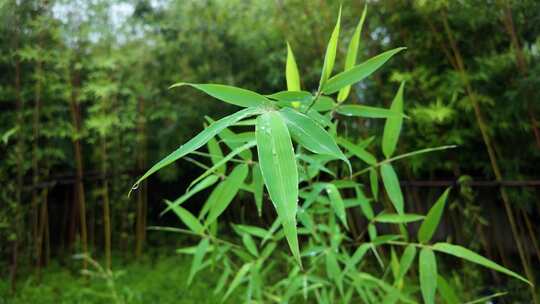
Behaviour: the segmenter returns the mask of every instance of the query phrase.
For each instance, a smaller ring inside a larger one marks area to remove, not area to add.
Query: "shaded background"
[[[119,263],[128,263],[156,251],[173,254],[173,249],[185,240],[145,228],[154,225],[180,226],[175,217],[160,217],[164,200],[178,197],[200,170],[185,159],[159,172],[129,198],[125,196],[138,175],[202,129],[205,114],[216,119],[237,109],[187,88],[167,90],[175,82],[224,83],[268,94],[285,88],[284,70],[287,40],[294,50],[305,88],[316,88],[327,42],[340,4],[336,1],[145,0],[107,1],[0,1],[0,186],[0,268],[7,287],[30,276],[41,277],[41,269],[52,261],[74,271],[81,265],[70,256],[87,248],[98,259],[103,258],[104,238],[103,206],[106,199],[110,205],[112,248]],[[388,1],[368,1],[368,13],[360,43],[359,62],[400,45],[409,47],[370,78],[355,85],[350,103],[388,107],[400,82],[406,80],[405,111],[411,117],[405,123],[398,150],[402,152],[455,143],[456,149],[418,156],[398,164],[410,212],[424,213],[447,185],[456,185],[438,238],[465,245],[521,273],[539,268],[540,252],[539,164],[540,150],[539,101],[540,73],[540,2],[532,0],[514,1]],[[365,1],[343,1],[344,13],[338,53],[343,54],[364,6]],[[225,214],[225,221],[250,221],[263,226],[272,221],[271,214],[259,219],[248,197],[237,202]],[[341,126],[348,137],[357,140],[381,133],[381,121],[354,119]],[[492,284],[503,284],[501,278],[488,272],[469,274]],[[196,210],[205,197],[203,193],[186,205]],[[338,55],[337,70],[344,64]],[[516,245],[519,241],[523,249],[521,256]],[[518,233],[512,233],[510,218]],[[521,286],[516,292],[527,292]]]

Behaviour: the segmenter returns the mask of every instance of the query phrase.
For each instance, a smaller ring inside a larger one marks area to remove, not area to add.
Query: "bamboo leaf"
[[[373,155],[362,148],[343,138],[338,138],[338,143],[354,155],[370,165],[373,165],[377,163],[377,160]]]
[[[327,184],[326,185],[326,191],[330,199],[330,202],[333,208],[336,215],[345,227],[348,229],[348,226],[346,216],[344,203],[340,193],[336,186],[333,184],[329,183]]]
[[[309,117],[299,112],[289,108],[284,108],[279,111],[286,123],[294,139],[307,149],[314,153],[321,154],[330,155],[338,159],[345,161],[350,169],[350,163],[346,156],[342,152],[337,145],[331,135],[327,132]]]
[[[168,203],[168,207],[163,211],[160,214],[160,216],[164,216],[163,215],[174,207],[180,205],[197,193],[209,187],[215,183],[219,179],[216,175],[212,175],[207,177],[197,184],[191,189],[183,195],[171,203]]]
[[[188,211],[180,206],[176,205],[175,205],[167,200],[165,200],[165,201],[168,206],[168,208],[172,209],[173,211],[179,218],[189,229],[195,233],[200,234],[202,233],[204,229],[202,225],[197,219],[195,216],[194,216]]]
[[[291,48],[289,43],[287,41],[287,50],[286,73],[286,77],[287,87],[288,91],[300,91],[301,89],[300,82],[300,78],[298,69],[294,54]]]
[[[437,288],[441,296],[446,304],[456,304],[461,303],[461,302],[453,289],[444,278],[440,275],[438,275],[437,278]]]
[[[140,183],[154,173],[177,160],[201,147],[213,137],[229,126],[247,117],[260,113],[262,109],[256,108],[247,108],[219,120],[213,123],[207,128],[170,154],[151,167],[133,186],[132,190],[137,188]]]
[[[373,169],[375,168],[370,168],[369,170],[370,186],[373,198],[376,202],[378,199],[378,177],[377,170]]]
[[[215,165],[220,162],[223,158],[223,153],[219,145],[219,144],[215,138],[211,138],[208,142],[207,145],[211,160],[213,165]],[[224,164],[215,169],[215,172],[221,175],[224,175],[226,171],[226,165]]]
[[[256,257],[259,255],[256,244],[255,243],[253,239],[249,234],[245,233],[242,236],[242,240],[245,247],[249,252],[251,254]]]
[[[195,251],[193,261],[191,266],[189,275],[188,280],[188,285],[190,285],[195,275],[200,269],[204,256],[208,250],[209,242],[208,238],[203,238],[197,247]]]
[[[264,182],[274,206],[283,229],[290,248],[298,263],[301,264],[296,225],[296,218],[298,195],[298,172],[294,153],[290,135],[285,122],[281,115],[275,111],[270,111],[262,114],[257,118],[256,132],[257,148],[260,166]]]
[[[335,61],[337,50],[337,46],[339,37],[341,17],[341,7],[340,5],[337,21],[328,43],[325,55],[319,86],[321,88],[323,88],[327,80],[331,76]]]
[[[222,182],[223,186],[218,199],[214,201],[210,208],[208,217],[205,222],[206,227],[213,223],[223,212],[228,206],[232,201],[238,192],[248,173],[248,166],[245,164],[241,164],[234,168],[230,175]]]
[[[514,272],[508,269],[503,267],[496,263],[468,249],[461,246],[447,243],[437,243],[432,246],[433,250],[441,252],[475,263],[494,270],[500,272],[518,279],[532,286],[531,282]]]
[[[386,157],[386,158],[390,158],[395,151],[401,130],[403,119],[400,115],[399,117],[391,117],[387,119],[384,127],[382,143],[382,147],[383,153]],[[402,114],[403,112],[403,98],[404,82],[402,82],[398,91],[394,98],[391,106],[390,111]]]
[[[258,163],[252,166],[253,190],[255,203],[256,204],[257,210],[259,217],[263,216],[262,215],[262,210],[263,194],[264,184],[261,171]]]
[[[370,75],[378,69],[395,54],[405,49],[406,48],[401,47],[383,53],[371,58],[364,62],[346,71],[340,73],[336,75],[331,78],[324,84],[322,92],[327,95],[329,95],[338,91],[344,87],[351,85],[362,80]]]
[[[169,88],[173,88],[187,85],[202,91],[211,96],[218,99],[231,104],[243,107],[255,107],[262,106],[269,103],[269,100],[264,96],[252,91],[237,87],[219,84],[201,84],[185,83],[182,82],[174,84]]]
[[[437,287],[437,267],[435,255],[431,249],[427,248],[423,248],[420,252],[419,259],[419,277],[420,285],[424,303],[431,304],[435,304],[435,294]]]
[[[408,223],[417,221],[421,220],[425,217],[424,216],[416,214],[389,214],[385,213],[385,214],[378,215],[373,219],[377,222],[384,223]]]
[[[346,56],[344,71],[351,69],[356,63],[356,59],[357,57],[360,40],[360,36],[365,19],[367,11],[367,4],[366,4],[363,11],[359,22],[354,32],[348,47],[348,50]],[[338,99],[337,97],[338,102],[342,102],[348,97],[351,87],[350,85],[340,89],[338,95]]]
[[[400,260],[399,272],[397,281],[401,280],[406,274],[413,262],[416,255],[416,247],[413,245],[408,245],[405,249],[402,256]]]
[[[407,117],[402,113],[393,111],[390,109],[381,108],[362,105],[341,105],[336,108],[336,112],[343,115],[350,116],[370,118],[398,118]]]
[[[250,269],[252,265],[251,263],[245,263],[236,274],[231,283],[225,295],[224,296],[223,300],[224,302],[239,285],[242,281],[247,273]]]
[[[404,211],[404,204],[403,197],[400,186],[398,178],[396,173],[391,164],[385,163],[381,165],[380,169],[384,187],[394,207],[399,214],[402,214]]]
[[[438,199],[428,213],[425,219],[421,225],[418,232],[418,241],[422,243],[429,242],[437,228],[439,224],[446,202],[450,189],[449,187]]]

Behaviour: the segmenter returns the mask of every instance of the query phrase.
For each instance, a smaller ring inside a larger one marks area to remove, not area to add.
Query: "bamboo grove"
[[[71,255],[85,252],[110,269],[115,254],[128,261],[143,256],[149,247],[187,247],[183,253],[212,250],[217,216],[221,225],[236,223],[227,232],[239,236],[249,255],[266,256],[265,249],[252,246],[253,238],[266,239],[249,227],[276,229],[275,220],[283,211],[271,185],[264,196],[239,195],[227,209],[204,209],[205,195],[196,195],[187,202],[186,190],[213,193],[208,187],[221,180],[253,178],[248,188],[267,183],[270,166],[259,176],[251,162],[262,158],[259,143],[247,140],[254,132],[216,133],[217,138],[199,145],[203,149],[159,170],[150,167],[179,146],[243,106],[250,110],[252,99],[279,103],[295,109],[321,96],[321,100],[308,108],[324,109],[326,94],[341,104],[345,95],[350,99],[340,107],[331,109],[332,115],[353,116],[333,127],[326,125],[330,133],[341,134],[334,145],[314,149],[309,143],[299,142],[308,151],[336,156],[329,170],[322,159],[298,150],[302,162],[323,171],[360,179],[368,187],[362,191],[379,193],[384,210],[399,213],[399,218],[372,216],[371,222],[400,223],[388,233],[399,234],[404,224],[418,231],[423,218],[405,217],[428,214],[447,186],[454,186],[450,194],[444,193],[446,208],[433,239],[470,248],[538,286],[540,262],[538,168],[540,153],[539,95],[536,89],[540,84],[540,25],[538,1],[497,0],[488,5],[482,1],[369,1],[365,18],[363,1],[343,1],[334,68],[328,66],[328,44],[341,3],[332,1],[66,1],[7,1],[0,2],[1,25],[0,86],[0,182],[0,262],[14,292],[20,279],[30,275],[39,277],[51,260],[58,260],[75,269],[89,267],[90,259],[72,260]],[[361,162],[373,164],[372,154],[378,159],[404,158],[391,163],[400,179],[406,207],[404,214],[395,206],[396,198],[380,179],[380,189],[373,189],[373,172],[347,160],[350,155]],[[486,270],[443,260],[466,271],[472,281],[460,283],[465,291],[479,282],[512,286],[516,299],[538,301],[533,287],[502,275],[493,268]],[[343,91],[343,86],[323,87],[325,83],[343,69],[366,61],[389,50],[395,50],[373,74]],[[353,240],[370,240],[373,229],[365,230],[365,210],[346,207],[347,213],[338,212],[329,230],[341,225]],[[173,226],[203,233],[186,219],[201,210],[207,218],[209,238],[190,237],[171,242],[162,232],[147,229],[152,226]],[[384,144],[383,132],[398,94],[404,94],[403,122],[398,145]],[[243,102],[222,96],[224,87],[207,87],[201,83],[218,83],[262,93]],[[302,236],[298,251],[290,227],[283,224],[285,239],[271,243],[301,261]],[[313,181],[313,192],[326,190],[327,200],[333,201],[332,190],[345,196],[359,191],[345,185]],[[261,115],[254,124],[279,129],[276,116],[257,111],[235,118],[235,123],[250,115]],[[255,273],[255,262],[237,269],[225,249],[221,254],[228,272]],[[396,256],[410,254],[413,249],[381,248],[381,259],[394,263]],[[226,170],[224,145],[235,154],[227,160],[245,164]],[[359,115],[346,104],[359,104],[379,112]],[[408,152],[447,145],[456,146],[448,150],[417,154]],[[278,111],[285,121],[303,120],[284,107]],[[343,294],[335,274],[336,294],[317,295],[319,302]],[[309,96],[277,94],[285,87],[290,91],[309,90]],[[434,300],[430,286],[420,292],[427,303]],[[357,39],[355,62],[347,55]],[[395,288],[404,282],[397,267]],[[200,167],[216,170],[200,178]],[[419,239],[418,254],[429,255]],[[492,181],[495,187],[474,187]],[[242,285],[231,277],[234,289]],[[143,175],[130,194],[133,182]]]

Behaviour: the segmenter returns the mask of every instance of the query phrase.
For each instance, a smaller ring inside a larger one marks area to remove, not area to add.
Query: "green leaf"
[[[223,212],[228,206],[232,201],[238,192],[248,173],[248,166],[245,164],[241,164],[234,168],[230,175],[222,182],[223,185],[219,194],[218,198],[210,207],[208,218],[206,219],[205,224],[206,227],[213,223]]]
[[[381,175],[385,189],[394,207],[399,214],[402,214],[404,211],[404,202],[398,178],[396,173],[391,164],[385,163],[380,166]]]
[[[219,178],[214,175],[212,175],[207,177],[197,184],[191,189],[183,195],[171,203],[169,204],[168,202],[168,207],[163,211],[159,215],[162,216],[167,212],[173,208],[175,206],[179,206],[190,198],[197,193],[209,187],[215,183]]]
[[[514,272],[508,269],[503,267],[496,263],[466,248],[456,245],[445,243],[437,243],[431,247],[437,251],[441,252],[475,263],[494,270],[500,272],[518,279],[522,281],[527,283],[532,286],[531,282]]]
[[[262,210],[263,194],[264,184],[261,171],[258,163],[252,166],[253,190],[255,203],[256,204],[257,210],[259,217],[263,216],[262,215]]]
[[[337,145],[331,135],[327,132],[309,117],[299,112],[289,108],[284,108],[279,111],[286,123],[294,139],[308,150],[315,153],[329,155],[346,162],[350,169],[350,163],[346,156],[342,152]]]
[[[223,158],[223,153],[219,145],[219,144],[215,138],[211,138],[208,142],[207,145],[211,160],[213,165],[215,165],[220,162]],[[215,172],[221,175],[224,175],[226,171],[226,165],[224,164],[216,168]]]
[[[334,76],[327,81],[323,87],[323,93],[327,95],[334,93],[343,88],[349,85],[351,85],[362,80],[370,75],[378,69],[395,54],[405,49],[406,48],[401,47],[383,53],[371,58],[368,60],[346,71],[340,73]]]
[[[382,142],[382,146],[383,154],[387,157],[385,158],[390,158],[395,151],[401,130],[403,119],[400,115],[399,117],[391,117],[387,119],[384,128]],[[390,110],[394,112],[402,114],[403,112],[403,98],[404,82],[402,82],[398,91],[392,103]]]
[[[217,134],[229,126],[247,117],[260,113],[262,110],[258,108],[247,108],[219,120],[213,123],[207,128],[187,142],[186,144],[182,145],[176,150],[161,160],[153,166],[136,182],[132,188],[132,190],[137,188],[140,183],[154,173],[177,160],[201,147],[202,146]]]
[[[335,251],[331,249],[326,252],[325,258],[326,270],[327,276],[338,284],[341,285],[341,281],[340,279],[341,275],[341,271],[338,263]]]
[[[296,225],[296,218],[298,195],[298,171],[290,135],[285,122],[281,115],[275,111],[270,111],[264,113],[257,118],[256,135],[258,155],[261,170],[263,178],[283,229],[290,248],[298,263],[301,264]]]
[[[437,278],[437,288],[441,296],[446,304],[456,304],[461,303],[454,290],[442,276],[438,275]]]
[[[385,214],[378,215],[373,219],[377,222],[384,223],[408,223],[417,221],[421,220],[425,217],[424,216],[416,214],[389,214],[385,213]]]
[[[370,168],[369,170],[370,186],[373,198],[376,202],[378,199],[378,177],[377,170],[373,168]]]
[[[234,225],[233,227],[240,233],[247,233],[254,236],[258,237],[262,239],[267,235],[268,231],[262,228],[256,226],[244,225]]]
[[[350,42],[346,56],[344,71],[351,69],[356,63],[356,59],[357,57],[360,40],[360,36],[365,19],[367,11],[367,4],[366,4],[359,22],[354,32]],[[340,89],[338,95],[338,99],[337,97],[338,102],[342,102],[348,97],[350,90],[350,85]]]
[[[259,255],[256,245],[253,239],[249,234],[245,233],[242,236],[242,240],[245,247],[249,252],[251,254],[256,257]]]
[[[242,281],[247,273],[250,269],[252,265],[251,263],[245,263],[236,274],[231,283],[225,295],[224,296],[223,300],[224,302],[239,285]]]
[[[294,54],[291,48],[289,43],[287,41],[287,50],[286,73],[286,77],[287,87],[288,91],[300,91],[301,89],[300,82],[300,78],[298,69]]]
[[[376,159],[373,155],[362,148],[343,138],[338,138],[338,143],[354,155],[370,165],[373,165],[377,163]]]
[[[214,290],[214,294],[218,294],[222,290],[225,285],[227,279],[231,273],[232,272],[230,266],[229,267],[227,263],[226,265],[227,265],[221,275],[216,285],[216,287]]]
[[[402,279],[406,274],[413,262],[416,255],[416,247],[413,245],[408,245],[405,249],[402,256],[400,260],[398,277],[396,281],[398,281]]]
[[[189,229],[195,233],[200,234],[202,233],[204,229],[202,225],[197,219],[197,218],[190,213],[190,212],[183,208],[177,205],[175,205],[167,200],[165,200],[165,201],[168,206],[168,208],[172,209],[173,211],[179,218]]]
[[[335,61],[337,50],[337,46],[339,37],[341,17],[341,7],[340,5],[337,21],[328,43],[325,55],[319,86],[321,88],[323,88],[327,80],[331,76]]]
[[[201,266],[204,256],[206,253],[209,245],[209,241],[207,238],[203,238],[197,247],[195,251],[195,252],[188,279],[188,285],[190,285],[195,275],[199,270]]]
[[[395,118],[406,117],[403,113],[393,111],[389,109],[368,106],[362,105],[341,105],[336,108],[336,112],[343,115],[350,116],[370,118]]]
[[[184,83],[183,82],[174,84],[169,88],[173,88],[187,85],[202,91],[211,96],[218,99],[231,104],[243,107],[256,107],[264,105],[269,103],[269,100],[264,96],[255,92],[248,90],[232,86],[217,84],[200,84]]]
[[[431,239],[439,224],[446,202],[450,189],[449,187],[438,199],[428,213],[425,219],[419,229],[418,234],[418,241],[422,243],[426,243]]]
[[[345,227],[348,229],[348,226],[346,216],[344,203],[340,193],[336,186],[333,184],[330,183],[326,184],[326,191],[329,197],[332,206],[336,215]]]
[[[423,248],[420,252],[419,259],[419,277],[420,285],[424,303],[431,304],[435,304],[435,294],[437,287],[437,265],[435,255],[431,249],[427,248]]]

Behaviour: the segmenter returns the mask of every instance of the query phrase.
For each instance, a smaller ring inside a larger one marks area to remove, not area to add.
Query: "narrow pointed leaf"
[[[381,176],[383,181],[384,187],[394,207],[399,214],[402,214],[404,211],[404,202],[398,178],[396,173],[391,165],[387,163],[385,163],[380,166]]]
[[[378,174],[376,169],[372,168],[370,168],[369,173],[370,182],[370,186],[373,198],[376,202],[378,199]]]
[[[286,77],[287,87],[288,91],[301,91],[300,82],[300,78],[298,69],[294,54],[291,48],[289,43],[287,41],[287,50],[286,73]]]
[[[254,256],[258,256],[259,254],[255,243],[253,239],[249,234],[245,233],[242,235],[242,239],[244,246],[249,252],[251,254]]]
[[[201,147],[213,137],[224,129],[233,124],[247,117],[260,113],[262,111],[257,108],[247,108],[219,120],[213,123],[207,128],[186,143],[151,167],[135,184],[131,189],[136,189],[140,183],[154,173],[177,160]]]
[[[224,302],[231,294],[240,284],[250,269],[252,265],[251,263],[245,263],[236,274],[231,283],[223,299]]]
[[[203,238],[197,247],[195,251],[194,256],[189,275],[188,280],[188,285],[190,285],[196,273],[197,273],[201,266],[204,256],[206,253],[208,249],[209,245],[209,241],[207,238]]]
[[[257,148],[261,172],[267,189],[273,204],[276,209],[278,217],[283,229],[290,248],[295,258],[300,264],[300,255],[297,235],[296,218],[298,195],[298,172],[294,153],[290,135],[285,122],[281,115],[275,111],[269,111],[259,116],[257,120],[256,130]]]
[[[213,165],[215,165],[220,162],[223,158],[223,153],[219,145],[219,144],[215,138],[211,138],[208,142],[207,145],[211,160]],[[215,172],[222,175],[225,174],[226,169],[226,165],[224,164],[216,168]]]
[[[391,117],[387,119],[384,128],[382,142],[382,147],[383,153],[388,159],[392,156],[395,151],[401,130],[402,126],[403,119],[400,115],[399,117]],[[403,112],[403,98],[404,82],[402,82],[398,91],[392,103],[390,110],[394,112],[402,114]]]
[[[348,228],[347,220],[346,217],[345,208],[343,200],[339,191],[335,185],[328,183],[330,184],[326,184],[326,191],[329,197],[330,201],[336,215],[345,227]]]
[[[259,217],[263,216],[262,215],[262,210],[263,194],[264,184],[261,171],[258,163],[254,165],[253,164],[252,168],[253,188],[254,198],[257,210]]]
[[[431,247],[437,251],[441,252],[475,263],[494,270],[500,272],[518,279],[531,285],[532,285],[528,280],[514,272],[508,269],[503,267],[496,263],[468,249],[461,246],[445,243],[437,243]]]
[[[343,138],[338,138],[338,143],[354,155],[370,165],[373,165],[377,163],[377,160],[373,155],[362,148]]]
[[[315,153],[330,155],[338,159],[345,161],[348,165],[350,167],[349,161],[339,148],[330,134],[321,127],[309,117],[299,112],[289,108],[283,108],[280,112],[284,119],[294,139],[307,149]]]
[[[457,304],[461,303],[455,292],[448,282],[440,275],[438,275],[437,280],[437,288],[441,296],[446,304]]]
[[[377,222],[384,223],[408,223],[417,221],[421,220],[425,217],[424,216],[416,214],[389,214],[385,213],[385,214],[378,215],[374,220]]]
[[[166,204],[170,207],[167,207],[173,210],[173,211],[179,218],[189,229],[195,233],[200,234],[202,233],[204,229],[202,225],[195,216],[193,216],[190,212],[183,208],[177,205],[173,205],[170,201],[165,200]]]
[[[322,70],[320,82],[319,86],[322,88],[330,76],[331,76],[335,61],[337,50],[337,46],[339,37],[341,18],[341,7],[340,7],[336,24],[329,40],[326,51]]]
[[[413,262],[416,255],[416,247],[413,245],[408,245],[405,249],[401,258],[400,261],[398,280],[398,281],[402,279],[405,276]]]
[[[209,226],[211,224],[219,217],[232,201],[238,192],[248,173],[248,166],[245,164],[241,164],[236,167],[231,173],[224,181],[222,190],[219,197],[210,208],[208,218],[206,219],[205,226]]]
[[[362,117],[367,118],[393,118],[406,117],[403,113],[393,111],[389,109],[368,106],[362,105],[341,105],[335,110],[340,114],[348,116]]]
[[[367,4],[366,4],[359,22],[354,32],[350,42],[346,56],[344,72],[350,69],[356,64],[356,60],[360,41],[360,36],[366,15],[367,11]],[[338,99],[337,97],[338,102],[342,102],[348,97],[351,87],[350,85],[340,89],[338,95]]]
[[[173,88],[187,85],[202,91],[211,96],[218,99],[228,103],[243,107],[256,107],[264,105],[270,101],[262,95],[252,91],[232,86],[217,84],[202,84],[182,83],[178,83],[171,86],[170,88]]]
[[[421,290],[423,299],[425,304],[435,304],[435,294],[437,287],[437,267],[435,255],[431,249],[427,248],[423,248],[420,252],[419,259],[419,277]]]
[[[191,189],[183,195],[174,201],[170,203],[168,203],[168,207],[163,211],[161,212],[161,216],[170,210],[175,206],[179,206],[190,198],[197,193],[209,187],[215,183],[219,178],[215,175],[211,175],[202,180]]]
[[[334,93],[338,91],[342,88],[353,84],[362,80],[370,75],[378,69],[395,54],[405,49],[406,48],[401,47],[383,53],[371,58],[368,60],[346,71],[340,73],[334,76],[327,81],[323,87],[323,93],[327,95]]]
[[[419,229],[418,234],[418,241],[422,243],[429,242],[437,228],[439,224],[441,217],[443,213],[446,202],[450,189],[448,188],[438,199],[428,213],[425,219]]]

